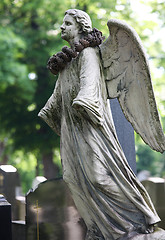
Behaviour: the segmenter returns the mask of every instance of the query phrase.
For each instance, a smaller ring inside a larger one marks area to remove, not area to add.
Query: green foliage
[[[9,165],[10,164],[14,166],[19,170],[20,178],[20,179],[22,183],[22,187],[23,193],[27,193],[29,189],[30,189],[32,185],[32,181],[35,177],[35,173],[37,162],[37,160],[34,154],[28,153],[25,154],[21,151],[16,151],[12,156],[9,161]]]
[[[28,74],[28,70],[26,64],[25,64],[21,61],[23,57],[26,47],[25,43],[21,38],[21,37],[17,35],[13,32],[11,28],[7,27],[5,28],[1,27],[0,30],[0,56],[1,66],[0,77],[1,91],[5,91],[8,87],[8,86],[12,87],[16,86],[20,88],[21,89],[20,93],[20,97],[24,99],[31,100],[32,97],[35,91],[34,84],[29,84]]]
[[[151,176],[164,177],[165,175],[165,155],[157,152],[151,151],[151,149],[146,145],[142,144],[138,144],[136,153],[137,167],[137,172],[139,172],[145,169],[146,170],[148,170],[151,174]]]

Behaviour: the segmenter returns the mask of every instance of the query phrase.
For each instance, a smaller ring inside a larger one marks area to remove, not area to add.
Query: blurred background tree
[[[21,177],[24,193],[31,187],[32,179],[37,175],[43,175],[47,178],[53,178],[61,175],[61,168],[59,150],[59,137],[52,132],[47,125],[38,118],[37,114],[52,93],[56,79],[46,68],[47,61],[50,56],[60,50],[65,43],[60,36],[60,28],[65,10],[72,8],[76,8],[87,11],[91,18],[94,26],[101,30],[106,37],[108,36],[108,30],[106,24],[108,19],[112,18],[116,18],[124,20],[134,28],[140,36],[147,51],[150,62],[154,88],[159,110],[164,128],[165,130],[165,86],[164,82],[165,72],[165,55],[163,38],[165,19],[164,15],[165,5],[164,1],[158,0],[143,1],[123,0],[104,0],[100,1],[94,0],[36,0],[32,1],[28,0],[4,0],[0,2],[0,58],[1,61],[0,72],[0,158],[1,164],[13,164],[18,170]],[[148,169],[152,175],[161,176],[165,176],[165,161],[164,156],[149,149],[140,139],[136,134],[137,166],[138,171],[144,169]]]

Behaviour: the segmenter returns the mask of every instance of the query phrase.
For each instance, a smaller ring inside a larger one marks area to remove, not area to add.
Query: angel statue
[[[83,11],[75,9],[66,10],[61,30],[61,37],[69,43],[70,47],[63,47],[62,51],[52,56],[48,62],[48,67],[54,75],[59,74],[54,91],[44,107],[40,110],[39,115],[60,137],[60,148],[63,170],[63,178],[70,190],[75,203],[80,214],[86,223],[87,229],[86,240],[98,240],[151,239],[165,239],[165,232],[155,227],[160,219],[147,192],[129,166],[120,144],[118,140],[112,117],[109,102],[110,98],[117,98],[124,114],[135,130],[151,148],[162,153],[165,151],[165,137],[161,126],[155,101],[147,59],[140,40],[135,30],[122,21],[114,19],[107,21],[110,35],[105,41],[100,31],[92,27],[91,19],[88,14]]]

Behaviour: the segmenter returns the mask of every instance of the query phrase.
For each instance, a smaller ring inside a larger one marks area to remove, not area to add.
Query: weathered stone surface
[[[164,230],[159,228],[160,229],[157,229],[154,233],[148,234],[141,234],[132,238],[131,240],[165,240],[165,232]]]
[[[144,181],[142,181],[142,183],[148,192],[152,200],[157,212],[159,216],[162,220],[158,225],[160,227],[164,229],[165,229],[165,179],[156,177],[151,177]]]
[[[38,115],[61,137],[61,154],[63,169],[63,177],[69,188],[75,203],[86,224],[88,231],[88,235],[86,239],[120,239],[128,233],[132,233],[136,230],[141,233],[148,231],[149,225],[152,225],[160,221],[151,200],[142,184],[138,180],[136,176],[128,164],[122,148],[119,143],[107,97],[112,98],[118,97],[122,109],[125,116],[131,123],[135,130],[141,135],[145,142],[158,151],[163,152],[165,149],[165,138],[160,123],[152,89],[150,76],[148,67],[144,52],[139,39],[132,28],[122,22],[116,20],[109,21],[108,24],[111,34],[107,41],[100,46],[97,37],[100,32],[93,29],[90,18],[85,12],[75,9],[71,9],[66,12],[61,28],[62,32],[62,38],[68,42],[73,50],[76,51],[77,42],[81,42],[88,35],[94,36],[97,47],[85,47],[69,62],[60,71],[54,92]],[[61,67],[63,64],[61,57],[59,64]]]
[[[86,227],[77,210],[72,199],[69,191],[63,179],[53,179],[39,184],[38,188],[29,192],[26,197],[26,240],[32,240],[36,239],[37,233],[38,230],[39,240],[84,240],[86,231]]]
[[[108,92],[108,98],[118,98],[122,109],[126,117],[130,122],[134,129],[151,148],[160,152],[165,152],[165,138],[159,118],[152,86],[151,79],[147,57],[143,48],[142,43],[138,35],[134,29],[126,23],[117,19],[110,19],[107,24],[109,29],[110,35],[106,41],[102,44],[100,46],[105,73],[106,85]]]

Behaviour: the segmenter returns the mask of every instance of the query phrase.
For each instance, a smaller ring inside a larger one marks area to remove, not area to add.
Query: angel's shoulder
[[[91,61],[95,61],[94,60],[96,61],[99,57],[99,48],[97,47],[86,47],[88,48],[84,48],[81,52],[79,58],[80,59],[84,61],[89,61],[87,62]]]
[[[84,48],[81,52],[80,54],[85,57],[88,56],[92,55],[90,56],[96,56],[98,52],[98,47],[86,47],[88,48]]]

